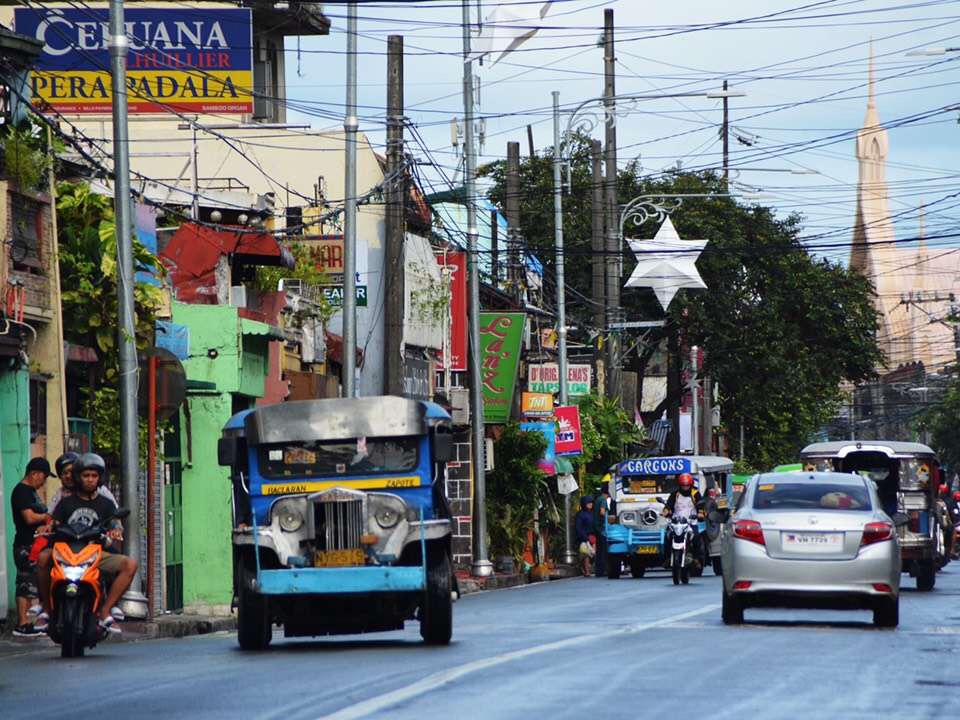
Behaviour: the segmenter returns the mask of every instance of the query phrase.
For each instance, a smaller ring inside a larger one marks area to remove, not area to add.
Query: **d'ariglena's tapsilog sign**
[[[128,110],[132,113],[162,112],[166,109],[196,113],[249,113],[253,111],[252,23],[250,10],[234,8],[126,8],[125,23],[129,49],[127,60]],[[38,106],[63,113],[110,113],[112,100],[109,48],[108,10],[104,8],[37,8],[16,8],[15,31],[37,39],[45,45],[32,73],[32,98]]]

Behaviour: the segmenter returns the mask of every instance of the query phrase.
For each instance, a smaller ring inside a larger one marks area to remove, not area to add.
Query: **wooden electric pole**
[[[593,323],[600,333],[600,338],[606,340],[605,253],[604,222],[605,213],[604,196],[604,184],[602,164],[602,143],[598,140],[592,140],[591,145],[592,228],[591,240],[592,258],[592,279]],[[599,351],[596,358],[600,359]],[[600,392],[603,388],[597,386]],[[598,372],[598,383],[600,377]]]
[[[606,115],[605,132],[605,167],[606,229],[605,253],[606,257],[606,328],[620,320],[620,255],[617,150],[615,111],[616,104],[614,38],[614,15],[612,9],[605,9],[603,42],[604,52],[604,102]],[[620,398],[621,394],[619,365],[620,361],[619,338],[616,331],[608,330],[606,360],[606,395],[612,398]]]
[[[507,142],[506,210],[508,225],[508,277],[511,293],[517,303],[521,302],[522,271],[520,224],[520,142]]]
[[[385,346],[384,369],[386,394],[403,395],[404,356],[403,333],[405,298],[405,272],[404,268],[406,176],[404,157],[403,36],[391,35],[388,40],[387,89],[387,174],[385,224]]]

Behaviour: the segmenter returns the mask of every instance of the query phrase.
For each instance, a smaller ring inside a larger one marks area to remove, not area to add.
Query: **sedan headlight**
[[[278,502],[274,507],[273,512],[282,530],[286,532],[291,533],[298,531],[303,525],[305,520],[300,501],[289,499]]]

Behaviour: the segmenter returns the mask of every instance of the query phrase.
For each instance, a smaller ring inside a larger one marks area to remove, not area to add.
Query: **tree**
[[[707,291],[681,291],[665,314],[650,290],[623,289],[622,303],[628,319],[666,319],[665,328],[653,331],[624,358],[626,367],[641,373],[669,333],[678,332],[684,344],[704,347],[706,355],[705,372],[719,383],[722,415],[732,429],[743,423],[748,440],[744,455],[753,466],[768,467],[794,458],[811,434],[830,418],[840,403],[840,383],[867,380],[883,359],[876,340],[877,320],[870,283],[856,272],[812,255],[801,242],[802,219],[798,214],[779,219],[771,207],[741,205],[729,197],[689,198],[671,216],[681,237],[710,240],[698,263]],[[564,197],[565,252],[568,284],[572,291],[567,313],[571,323],[589,329],[592,311],[577,295],[590,296],[590,212],[591,184],[587,139],[576,135],[570,143],[572,191]],[[542,259],[548,279],[553,272],[552,168],[549,152],[521,162],[521,231],[528,247]],[[655,181],[643,178],[635,162],[620,172],[618,190],[621,206],[640,195],[726,193],[726,184],[712,173],[675,172]],[[482,169],[492,182],[490,198],[502,205],[505,198],[505,166],[501,161]],[[651,238],[659,225],[650,221],[624,229],[628,237]],[[627,251],[622,255],[625,279],[636,262]],[[658,410],[679,399],[669,396]]]
[[[960,434],[956,431],[960,423],[960,380],[954,379],[951,383],[946,392],[923,416],[920,423],[921,428],[930,433],[932,447],[939,455],[941,460],[953,473],[960,472]]]

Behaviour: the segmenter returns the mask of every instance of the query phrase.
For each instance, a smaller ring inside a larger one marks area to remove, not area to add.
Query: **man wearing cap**
[[[30,551],[36,529],[46,523],[50,517],[46,512],[39,512],[38,506],[42,504],[37,492],[44,484],[48,477],[55,477],[46,458],[36,457],[28,463],[24,477],[11,493],[11,502],[15,531],[13,543],[13,553],[16,569],[15,593],[18,623],[12,634],[21,637],[32,637],[42,635],[41,631],[28,622],[28,614],[30,607],[38,597],[36,578],[36,565],[29,560]]]

